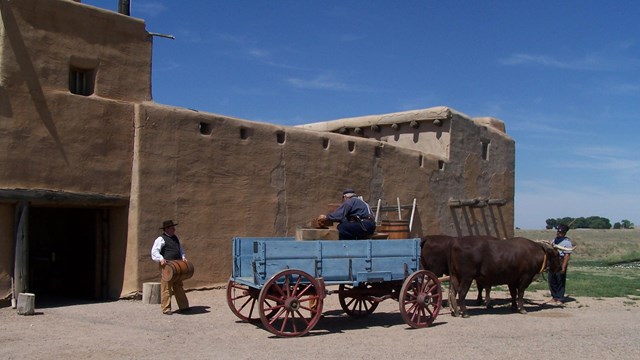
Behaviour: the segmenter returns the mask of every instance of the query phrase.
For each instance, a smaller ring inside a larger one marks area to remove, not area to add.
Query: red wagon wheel
[[[243,321],[250,322],[256,322],[260,321],[260,316],[258,306],[256,306],[259,297],[260,289],[253,288],[242,284],[237,283],[230,279],[227,286],[227,302],[229,307],[234,314]],[[265,306],[272,306],[272,302],[267,302]],[[274,315],[275,311],[269,314],[269,317]]]
[[[340,284],[339,289],[339,301],[342,308],[347,315],[356,318],[361,318],[369,315],[374,312],[379,303],[373,300],[367,295],[367,291],[371,288],[371,284],[362,284],[355,287],[345,284]]]
[[[277,336],[290,337],[300,336],[309,332],[317,323],[320,318],[322,311],[324,290],[319,288],[319,282],[306,272],[293,269],[280,271],[267,281],[261,291],[258,299],[260,318],[265,328]]]
[[[442,301],[442,293],[441,284],[437,277],[431,272],[426,270],[420,270],[415,272],[405,280],[401,289],[399,300],[399,310],[405,322],[413,328],[421,328],[429,326],[436,318],[441,307]]]

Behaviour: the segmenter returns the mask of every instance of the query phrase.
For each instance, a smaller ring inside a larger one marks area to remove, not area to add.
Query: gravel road
[[[381,303],[375,313],[364,319],[352,319],[341,311],[337,295],[329,295],[324,302],[324,316],[307,336],[296,338],[277,338],[259,325],[239,322],[227,306],[225,289],[192,291],[187,294],[194,309],[188,314],[162,315],[158,305],[146,305],[134,300],[122,300],[112,302],[39,307],[36,297],[36,316],[18,315],[16,308],[0,308],[0,359],[165,359],[174,358],[199,359],[379,359],[424,357],[438,359],[466,359],[474,357],[497,359],[546,359],[550,358],[581,359],[640,359],[640,299],[618,298],[575,298],[561,307],[545,304],[549,299],[542,291],[526,293],[526,315],[512,313],[508,307],[506,292],[494,291],[497,306],[490,310],[472,306],[471,317],[466,319],[452,317],[448,309],[443,309],[431,328],[411,329],[404,323],[398,310],[398,303],[390,299]]]

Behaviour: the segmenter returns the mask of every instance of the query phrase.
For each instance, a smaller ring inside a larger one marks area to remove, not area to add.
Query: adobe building
[[[415,203],[410,237],[441,233],[452,235],[488,234],[503,238],[513,235],[514,164],[515,142],[506,134],[503,122],[492,118],[472,118],[447,106],[316,123],[294,127],[280,126],[158,104],[152,100],[151,79],[153,38],[143,20],[68,0],[0,0],[0,147],[0,299],[10,300],[12,291],[90,299],[113,299],[139,293],[144,282],[158,281],[158,265],[150,260],[150,248],[163,220],[172,219],[179,223],[178,232],[189,259],[195,264],[195,275],[184,284],[189,288],[203,288],[226,283],[231,271],[231,239],[235,236],[294,236],[298,229],[339,201],[343,187],[354,187],[375,209],[378,201],[392,209],[399,198],[403,205]]]

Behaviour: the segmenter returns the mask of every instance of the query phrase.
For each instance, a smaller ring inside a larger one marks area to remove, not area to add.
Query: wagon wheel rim
[[[345,313],[351,317],[358,318],[362,318],[367,316],[374,312],[378,305],[378,302],[374,301],[368,296],[357,295],[353,293],[354,286],[344,284],[340,284],[339,289],[339,300],[341,307]],[[371,285],[364,285],[365,289],[369,289]]]
[[[413,328],[422,328],[430,326],[437,316],[440,310],[442,302],[442,291],[441,284],[437,277],[431,272],[426,270],[421,270],[414,273],[405,280],[401,289],[399,300],[399,309],[404,320],[407,324]]]
[[[289,268],[280,272],[271,277],[265,284],[260,292],[258,301],[260,318],[265,329],[278,336],[287,337],[301,336],[307,334],[317,323],[321,316],[323,304],[322,294],[324,293],[319,287],[318,281],[306,272]]]
[[[257,304],[259,295],[259,289],[253,288],[243,284],[237,283],[230,279],[227,286],[227,303],[232,312],[241,320],[247,322],[260,322],[260,316]],[[272,302],[268,301],[264,306],[272,306]],[[268,317],[275,315],[275,311],[268,314]]]

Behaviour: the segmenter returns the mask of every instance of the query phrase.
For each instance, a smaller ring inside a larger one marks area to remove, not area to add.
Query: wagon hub
[[[298,298],[296,297],[290,297],[285,300],[284,305],[285,308],[290,311],[297,311],[300,307],[300,302]]]
[[[427,307],[429,303],[431,298],[430,294],[426,293],[421,293],[417,295],[416,303],[420,305],[422,307]]]

